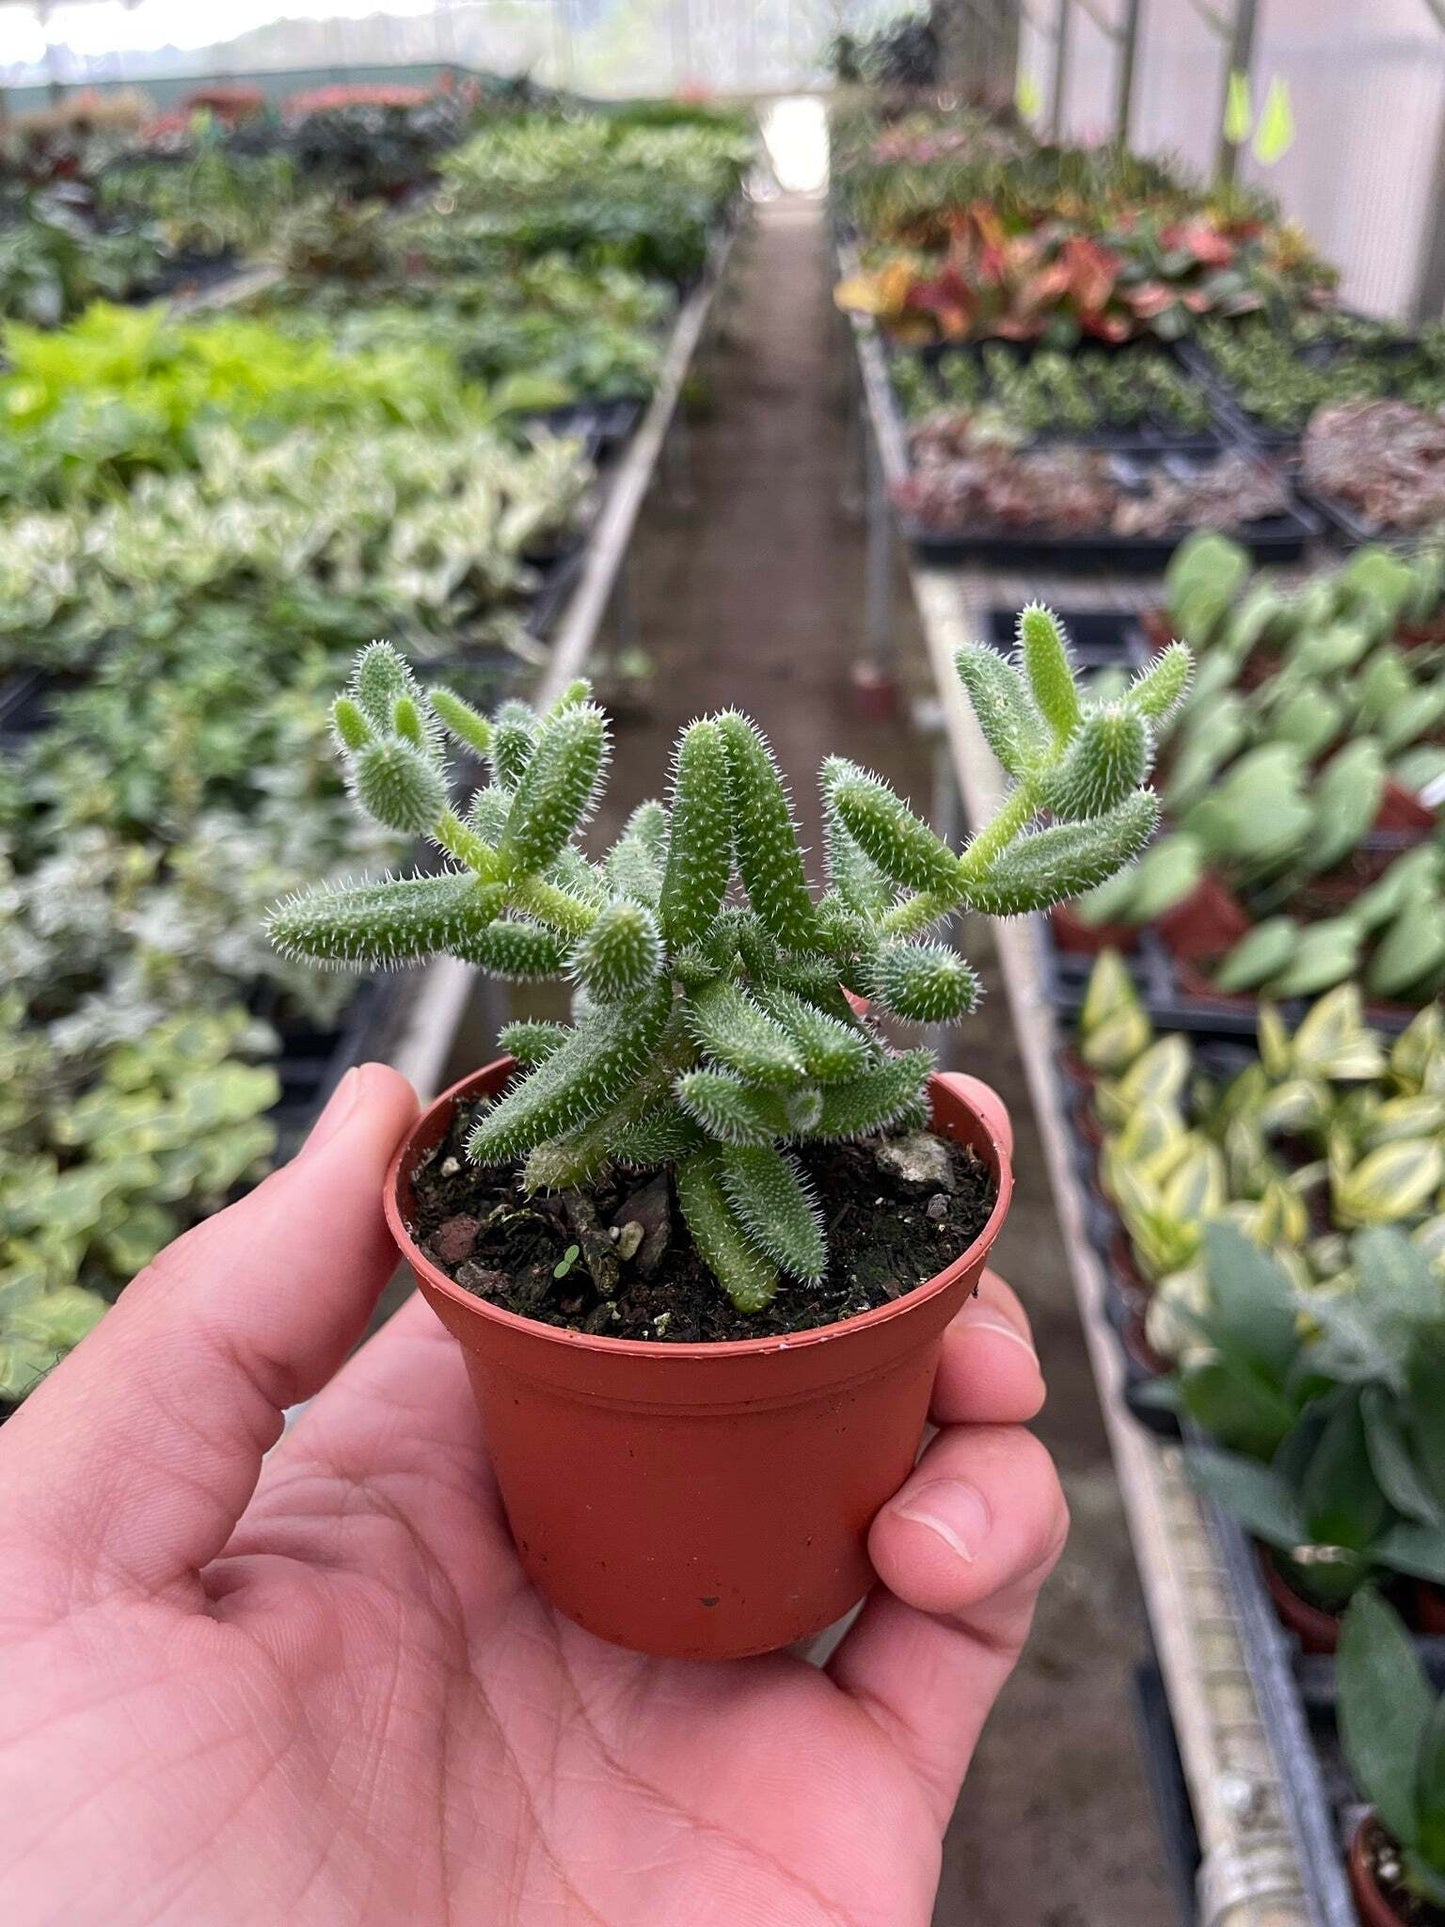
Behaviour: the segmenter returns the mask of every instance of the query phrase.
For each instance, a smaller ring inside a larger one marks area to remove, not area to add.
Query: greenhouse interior
[[[0,945],[0,1920],[29,1927],[1445,1927],[1445,0],[387,0],[38,0],[0,6]]]

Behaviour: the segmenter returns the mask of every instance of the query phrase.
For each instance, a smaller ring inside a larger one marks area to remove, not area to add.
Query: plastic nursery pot
[[[1351,1893],[1363,1927],[1403,1927],[1403,1918],[1382,1891],[1376,1878],[1370,1850],[1370,1837],[1380,1826],[1372,1811],[1360,1820],[1351,1839],[1347,1859],[1347,1870]]]
[[[504,1088],[515,1067],[503,1059],[461,1081],[426,1110],[391,1165],[384,1202],[388,1223],[427,1300],[463,1349],[518,1553],[528,1577],[562,1613],[609,1641],[657,1656],[722,1660],[775,1650],[829,1626],[862,1597],[874,1580],[865,1545],[869,1524],[915,1464],[943,1332],[975,1287],[1010,1207],[1012,1134],[1002,1101],[974,1079],[932,1078],[932,1128],[974,1149],[997,1179],[997,1201],[979,1238],[946,1269],[889,1304],[829,1326],[737,1342],[676,1344],[610,1339],[531,1321],[474,1296],[437,1268],[411,1239],[412,1177],[422,1157],[444,1138],[457,1103]]]
[[[1303,1654],[1333,1656],[1337,1647],[1341,1626],[1340,1618],[1307,1601],[1289,1585],[1268,1548],[1258,1545],[1257,1550],[1266,1585],[1280,1621],[1299,1641]]]
[[[1220,956],[1229,950],[1251,929],[1250,918],[1232,891],[1214,875],[1207,871],[1191,893],[1157,919],[1156,929],[1175,960],[1188,962]]]

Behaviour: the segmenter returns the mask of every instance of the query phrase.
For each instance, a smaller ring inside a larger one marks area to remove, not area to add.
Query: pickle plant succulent
[[[607,721],[578,682],[542,715],[512,700],[488,720],[445,687],[422,693],[401,658],[384,642],[366,649],[333,717],[355,801],[387,828],[429,840],[448,860],[444,870],[304,894],[277,907],[269,930],[282,952],[333,966],[394,967],[443,951],[512,980],[569,975],[575,987],[573,1025],[513,1024],[501,1039],[525,1073],[474,1122],[467,1149],[482,1164],[520,1163],[526,1190],[586,1185],[610,1166],[672,1166],[679,1204],[699,1251],[739,1309],[757,1311],[773,1297],[781,1272],[816,1280],[827,1264],[823,1225],[789,1145],[861,1137],[924,1122],[931,1053],[889,1050],[848,994],[907,1021],[947,1023],[973,1008],[979,985],[967,962],[927,933],[962,906],[1001,916],[1039,909],[1103,880],[1140,850],[1156,824],[1156,799],[1147,787],[1155,725],[1183,696],[1192,665],[1186,648],[1170,649],[1113,704],[1081,698],[1060,624],[1042,607],[1021,614],[1016,661],[978,644],[959,650],[956,668],[1012,785],[997,814],[956,854],[879,778],[838,757],[823,765],[829,887],[811,891],[787,791],[763,735],[737,711],[694,722],[677,742],[669,803],[642,803],[600,864],[575,841],[596,806],[608,752]],[[491,771],[462,814],[450,804],[444,746],[448,736]]]

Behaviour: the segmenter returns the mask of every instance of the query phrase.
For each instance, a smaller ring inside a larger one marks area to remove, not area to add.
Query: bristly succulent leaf
[[[502,905],[501,887],[483,885],[470,873],[418,876],[357,885],[327,886],[287,899],[273,911],[267,925],[271,941],[283,955],[340,967],[396,968],[450,950],[488,926]]]
[[[352,790],[358,804],[380,825],[404,835],[418,838],[430,833],[446,806],[446,787],[440,770],[424,751],[400,737],[370,742],[357,753],[352,764]]]
[[[1052,727],[1056,740],[1065,741],[1080,723],[1080,704],[1063,626],[1051,611],[1039,604],[1028,604],[1019,616],[1017,631],[1019,656],[1037,708]]]
[[[277,906],[271,936],[282,950],[333,965],[403,963],[441,951],[515,981],[573,975],[573,1026],[529,1020],[506,1027],[501,1041],[520,1067],[512,1088],[474,1120],[468,1150],[483,1161],[519,1165],[522,1190],[587,1187],[612,1168],[669,1168],[698,1249],[740,1307],[760,1309],[784,1272],[810,1280],[825,1273],[826,1240],[789,1145],[864,1137],[927,1124],[929,1052],[894,1053],[849,1001],[864,996],[905,1021],[940,1024],[973,1008],[979,985],[965,961],[926,933],[964,906],[1011,915],[1104,881],[1148,839],[1157,809],[1146,788],[1155,722],[1180,692],[1188,660],[1175,653],[1109,704],[1080,697],[1057,623],[1033,608],[1021,619],[1021,666],[978,647],[960,652],[958,669],[1014,785],[958,856],[884,782],[840,758],[821,772],[829,888],[814,899],[786,788],[762,734],[736,711],[693,724],[678,741],[669,805],[640,804],[607,854],[590,861],[577,838],[595,805],[606,758],[606,726],[584,683],[571,684],[544,714],[511,700],[488,719],[445,687],[422,699],[406,662],[387,644],[372,644],[332,714],[336,744],[355,797],[386,825],[429,840],[450,866],[445,873],[328,889]],[[1375,891],[1351,911],[1390,970],[1436,971],[1432,952],[1397,958],[1373,932],[1401,909]],[[448,737],[490,765],[491,780],[453,809],[442,748]],[[1384,1137],[1330,1181],[1357,1190],[1398,1147]],[[1154,886],[1148,864],[1134,874],[1134,895]]]
[[[553,930],[524,917],[493,920],[451,943],[452,954],[492,975],[521,983],[560,976],[566,965],[570,949],[566,939]]]
[[[656,909],[660,896],[668,845],[668,822],[666,813],[658,802],[650,800],[641,804],[633,811],[606,861],[606,875],[609,886],[616,893],[634,898]]]
[[[418,694],[417,686],[405,661],[389,642],[375,640],[360,654],[349,688],[349,694],[377,731],[384,732],[390,729],[393,706],[398,697]]]
[[[954,1022],[975,1009],[980,989],[977,975],[962,957],[942,943],[894,943],[881,951],[875,973],[876,997],[886,1010],[905,1020],[929,1024]]]
[[[928,1119],[927,1081],[934,1067],[932,1053],[925,1050],[905,1052],[853,1079],[823,1086],[818,1120],[807,1134],[824,1139],[842,1140],[874,1135],[888,1130],[919,1127]]]
[[[1152,743],[1147,722],[1122,704],[1106,705],[1086,717],[1076,731],[1060,765],[1045,778],[1040,789],[1044,806],[1058,819],[1068,821],[1098,816],[1116,807],[1147,779],[1152,759]]]
[[[725,1146],[718,1157],[718,1170],[724,1192],[750,1243],[764,1256],[794,1276],[814,1283],[826,1270],[827,1256],[820,1210],[795,1158],[770,1145],[762,1146]]]
[[[514,878],[545,870],[591,814],[608,743],[603,712],[590,705],[578,705],[545,720],[517,789],[497,853],[506,874]]]
[[[366,746],[373,738],[373,729],[361,707],[353,698],[343,695],[335,700],[332,707],[333,728],[338,743],[343,751],[355,753]]]
[[[1022,779],[1044,754],[1049,734],[1048,726],[1036,706],[1022,675],[993,649],[981,643],[967,643],[955,653],[955,669],[971,701],[983,735],[1006,772]]]
[[[520,1065],[530,1068],[543,1063],[563,1045],[571,1033],[568,1027],[554,1023],[536,1020],[520,1020],[503,1027],[498,1036],[498,1048],[505,1054],[514,1057]]]
[[[512,699],[503,703],[493,719],[488,754],[496,783],[504,789],[515,789],[520,783],[530,761],[537,740],[540,724],[535,712],[525,703]]]
[[[649,1113],[633,1124],[624,1127],[613,1136],[611,1155],[614,1162],[625,1167],[641,1170],[672,1163],[707,1144],[707,1138],[698,1125],[674,1105],[669,1104]]]
[[[680,1076],[674,1089],[679,1103],[709,1136],[721,1142],[764,1145],[789,1134],[795,1127],[786,1104],[776,1093],[749,1087],[741,1078],[724,1071],[696,1070]]]
[[[842,826],[875,867],[886,876],[914,890],[945,895],[958,890],[959,858],[921,821],[883,780],[842,759],[833,757],[824,766],[823,781],[824,795]]]
[[[619,1003],[637,998],[658,976],[662,962],[662,945],[653,914],[645,906],[627,898],[617,898],[605,906],[579,941],[571,959],[574,980],[599,1003]]]
[[[720,980],[701,990],[693,999],[687,1018],[696,1044],[716,1063],[739,1074],[750,1084],[786,1084],[803,1076],[805,1068],[801,1052],[786,1028],[772,1019],[737,986]]]
[[[974,909],[996,916],[1011,916],[1044,909],[1059,901],[1079,895],[1107,879],[1142,850],[1157,823],[1157,802],[1152,792],[1140,790],[1103,816],[1057,825],[1016,838],[980,879],[967,884],[967,899]]]
[[[1156,723],[1166,720],[1179,706],[1188,692],[1194,671],[1192,654],[1182,643],[1172,642],[1149,668],[1135,678],[1126,692],[1126,702],[1130,709]]]
[[[898,892],[844,827],[834,810],[829,807],[826,819],[827,869],[830,881],[839,898],[854,912],[871,919],[880,916],[890,908]],[[826,793],[826,764],[823,784]]]
[[[487,756],[490,752],[492,731],[487,719],[448,687],[439,685],[429,688],[427,699],[433,713],[441,725],[464,747],[480,758]]]
[[[678,1203],[699,1250],[737,1309],[745,1313],[761,1311],[775,1296],[779,1281],[776,1269],[750,1243],[734,1215],[720,1181],[717,1152],[702,1151],[682,1159],[676,1169]]]
[[[670,828],[666,866],[659,903],[661,921],[668,943],[676,949],[690,945],[702,938],[721,907],[731,874],[733,845],[727,748],[721,732],[715,722],[704,720],[693,723],[679,740],[673,771]]]
[[[671,1011],[671,989],[661,983],[636,1003],[597,1007],[586,1026],[572,1031],[563,1045],[478,1119],[467,1142],[468,1155],[483,1163],[505,1162],[524,1155],[546,1139],[577,1128],[613,1103],[650,1064]]]
[[[726,750],[737,865],[754,912],[777,942],[790,949],[811,949],[816,941],[816,918],[789,800],[769,747],[756,727],[735,711],[716,718]]]
[[[799,1051],[808,1076],[820,1082],[831,1082],[858,1075],[870,1063],[876,1048],[871,1037],[856,1024],[825,1012],[803,997],[782,988],[760,994],[758,999],[767,1013],[785,1027]]]

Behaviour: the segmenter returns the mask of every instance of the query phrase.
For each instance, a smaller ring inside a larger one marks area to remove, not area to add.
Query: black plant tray
[[[1147,927],[1138,931],[1135,946],[1121,954],[1156,1030],[1181,1031],[1208,1037],[1253,1040],[1257,1031],[1259,999],[1225,994],[1205,995],[1184,987],[1174,958],[1157,934]],[[1042,919],[1044,935],[1045,991],[1052,1008],[1064,1015],[1075,1018],[1082,1008],[1096,955],[1061,949],[1047,918]],[[1384,1035],[1399,1035],[1418,1014],[1416,1008],[1393,1005],[1366,1005],[1366,1023]],[[1286,1023],[1293,1029],[1317,998],[1274,1000]]]
[[[1146,669],[1153,660],[1133,613],[1114,610],[1070,610],[1066,608],[1055,611],[1068,634],[1076,662],[1085,672],[1122,666],[1136,672]],[[987,640],[1002,653],[1012,652],[1016,639],[1017,611],[997,606],[989,610]]]
[[[1027,526],[1014,530],[981,527],[943,532],[928,528],[905,512],[899,517],[904,534],[923,562],[944,565],[973,562],[1023,569],[1160,573],[1191,529],[1180,528],[1162,536],[1123,536],[1107,530],[1075,534],[1054,534]],[[1298,504],[1281,514],[1223,531],[1249,550],[1256,561],[1282,563],[1300,559],[1319,527],[1314,515]],[[1141,447],[1138,443],[1113,455],[1122,479],[1141,468],[1163,464],[1196,471],[1215,458],[1212,454],[1204,462],[1181,453]]]
[[[551,434],[581,440],[589,458],[606,460],[633,435],[641,418],[645,403],[636,398],[618,398],[606,401],[581,401],[522,417],[524,424],[535,426]]]
[[[1072,444],[1106,451],[1184,453],[1204,460],[1217,455],[1240,439],[1234,429],[1220,418],[1213,388],[1170,345],[1152,343],[1152,353],[1172,362],[1195,383],[1215,418],[1205,427],[1187,427],[1168,415],[1156,414],[1129,425],[1078,429],[1062,424],[1035,431],[1025,446]],[[910,356],[939,374],[950,358],[963,357],[982,365],[984,350],[1002,350],[1021,365],[1047,349],[1044,343],[995,340],[931,345],[914,349],[892,346],[889,351],[890,363]],[[1101,355],[1117,354],[1141,347],[1138,341],[1120,344],[1090,341],[1081,345]],[[939,405],[946,409],[951,403],[939,380]]]
[[[61,684],[46,671],[35,669],[19,669],[0,678],[0,750],[14,750],[47,727],[51,719],[53,698],[61,691]]]

